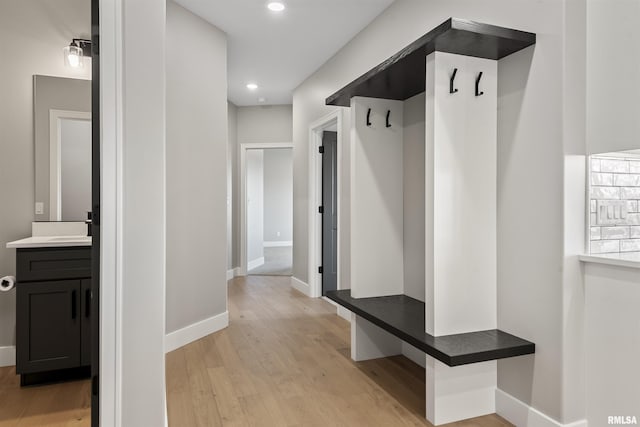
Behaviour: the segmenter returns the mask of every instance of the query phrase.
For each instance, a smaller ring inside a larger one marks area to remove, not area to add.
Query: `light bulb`
[[[83,63],[82,59],[83,53],[82,49],[78,46],[72,44],[64,48],[64,55],[65,65],[74,68],[79,68],[83,67]]]
[[[267,6],[270,10],[276,12],[280,12],[284,10],[285,9],[285,5],[283,3],[279,2],[269,2]]]
[[[75,54],[69,54],[68,57],[68,61],[70,66],[75,68],[79,66],[80,60],[80,58]]]

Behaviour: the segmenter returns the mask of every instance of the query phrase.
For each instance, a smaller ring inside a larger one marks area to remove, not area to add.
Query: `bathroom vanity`
[[[76,378],[89,377],[91,361],[91,236],[35,236],[6,244],[8,248],[16,248],[16,373],[21,375],[21,386]]]

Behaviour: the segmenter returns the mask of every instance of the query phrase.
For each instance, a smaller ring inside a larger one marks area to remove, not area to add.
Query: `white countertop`
[[[92,237],[88,236],[35,236],[7,243],[6,248],[29,248],[52,247],[62,247],[85,246],[92,246]]]
[[[620,253],[598,254],[580,255],[579,258],[582,262],[603,264],[633,268],[640,268],[640,252],[630,252],[626,253]]]

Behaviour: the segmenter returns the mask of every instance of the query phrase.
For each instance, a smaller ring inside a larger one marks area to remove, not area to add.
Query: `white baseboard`
[[[521,401],[499,389],[496,389],[496,413],[518,427],[588,427],[587,420],[581,420],[567,424],[563,424],[559,422]]]
[[[229,325],[229,315],[227,310],[225,312],[193,324],[186,327],[170,333],[165,336],[165,353],[170,352],[208,335],[225,328]]]
[[[295,289],[308,296],[312,295],[311,294],[310,290],[310,286],[306,283],[297,278],[292,276],[291,279],[291,286]]]
[[[16,362],[16,353],[15,346],[5,346],[0,348],[0,367],[14,366]]]
[[[263,244],[264,247],[285,247],[294,245],[292,241],[264,241]]]
[[[261,258],[258,258],[248,262],[247,269],[249,271],[262,265],[266,262],[265,261],[264,257],[259,257]]]
[[[240,275],[240,269],[241,268],[237,267],[229,270],[227,270],[226,276],[228,281]]]
[[[328,302],[336,307],[337,312],[336,314],[349,322],[351,322],[351,313],[352,312],[347,309],[328,298],[323,296],[322,299]]]
[[[337,311],[337,315],[346,320],[349,322],[351,322],[351,311],[341,306],[338,306]]]

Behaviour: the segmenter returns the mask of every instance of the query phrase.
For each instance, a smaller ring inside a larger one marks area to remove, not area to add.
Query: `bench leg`
[[[494,413],[495,409],[495,393],[497,385],[497,361],[491,361],[471,364],[454,367],[450,367],[427,355],[426,360],[426,417],[434,426]]]
[[[363,318],[352,313],[351,328],[351,356],[354,361],[360,361],[392,356],[402,354],[402,341],[389,333]]]

